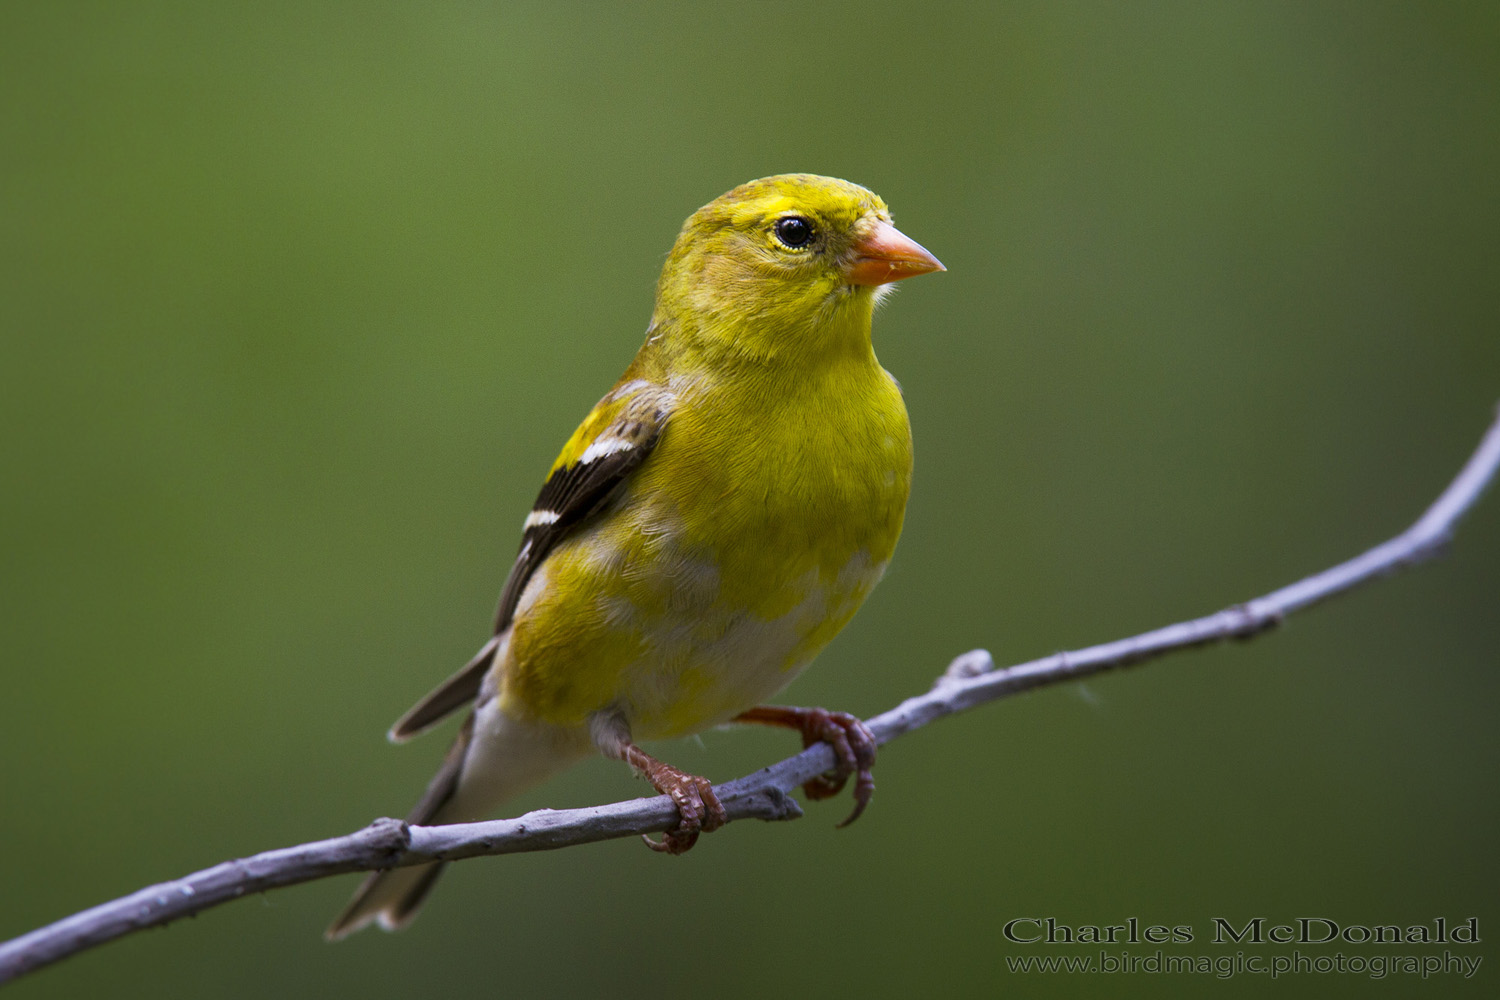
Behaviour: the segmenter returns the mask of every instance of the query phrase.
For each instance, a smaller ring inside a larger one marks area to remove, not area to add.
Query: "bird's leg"
[[[626,743],[623,748],[623,759],[645,777],[657,791],[670,796],[678,808],[680,819],[678,827],[664,833],[661,841],[654,841],[643,833],[642,838],[652,850],[675,855],[682,854],[694,846],[700,832],[712,832],[726,823],[726,812],[707,778],[689,774],[650,756],[632,743]]]
[[[661,841],[654,841],[644,833],[641,837],[652,850],[679,856],[694,846],[700,832],[713,832],[727,822],[726,811],[706,778],[687,773],[648,755],[632,742],[628,725],[618,713],[601,713],[591,719],[590,728],[595,743],[605,755],[625,762],[647,779],[658,792],[669,796],[677,806],[680,819],[678,827],[664,833]]]
[[[876,752],[876,744],[872,733],[862,721],[850,714],[822,709],[775,706],[757,706],[735,717],[733,721],[780,726],[796,730],[801,733],[804,749],[820,741],[828,743],[835,753],[835,768],[804,783],[803,790],[810,800],[829,798],[841,791],[851,774],[856,776],[853,798],[855,802],[854,811],[837,826],[846,827],[862,814],[872,797],[875,788],[872,773]]]

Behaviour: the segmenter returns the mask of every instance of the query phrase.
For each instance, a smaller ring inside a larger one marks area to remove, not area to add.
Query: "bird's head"
[[[756,360],[772,360],[843,347],[868,348],[871,312],[877,300],[899,279],[945,269],[935,256],[893,227],[886,203],[871,191],[843,180],[807,174],[787,174],[746,182],[698,210],[687,220],[671,252],[659,282],[654,324],[694,341],[700,349]]]

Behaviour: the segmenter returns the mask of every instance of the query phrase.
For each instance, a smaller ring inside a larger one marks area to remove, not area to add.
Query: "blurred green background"
[[[874,188],[950,271],[906,285],[876,320],[876,350],[907,392],[919,457],[906,534],[886,583],[787,698],[872,714],[924,689],[953,655],[979,645],[1007,663],[1209,612],[1350,556],[1409,524],[1460,466],[1500,399],[1500,5],[1336,3],[706,5],[646,8],[556,3],[299,3],[6,4],[0,11],[0,587],[6,631],[0,716],[0,938],[221,859],[328,836],[407,810],[441,757],[447,734],[393,749],[384,728],[481,643],[528,505],[556,449],[639,346],[659,266],[684,216],[740,181],[790,169],[841,175]],[[1479,917],[1484,965],[1473,982],[1395,976],[1390,995],[1495,995],[1499,899],[1500,496],[1488,497],[1445,559],[1294,619],[1277,634],[990,706],[906,737],[882,752],[877,803],[856,827],[833,831],[847,804],[816,805],[795,825],[734,825],[676,861],[627,842],[457,866],[409,933],[324,945],[319,934],[357,883],[352,875],[255,898],[87,954],[18,984],[20,998],[823,994],[995,996],[1369,995],[1367,977],[1050,976],[1007,972],[1006,958],[1097,951],[1010,945],[1000,931],[1012,917],[1193,925],[1199,940],[1168,954],[1234,954],[1210,941],[1211,918],[1324,916],[1361,925]],[[790,752],[785,733],[715,732],[661,752],[720,781]],[[515,805],[583,805],[643,794],[622,767],[596,760]],[[1344,948],[1354,954],[1441,953],[1442,947]]]

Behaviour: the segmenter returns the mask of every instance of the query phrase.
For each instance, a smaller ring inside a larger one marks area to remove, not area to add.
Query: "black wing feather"
[[[519,554],[498,603],[494,627],[496,635],[503,632],[509,625],[522,592],[537,568],[556,545],[576,527],[603,506],[622,482],[647,456],[657,436],[654,432],[648,439],[634,446],[599,458],[589,463],[579,463],[556,470],[544,484],[533,507],[533,512],[549,512],[556,515],[556,520],[543,524],[535,524],[524,531]]]

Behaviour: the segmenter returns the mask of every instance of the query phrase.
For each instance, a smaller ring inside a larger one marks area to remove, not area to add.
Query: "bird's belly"
[[[622,711],[637,739],[660,739],[692,734],[722,723],[785,688],[848,621],[885,571],[889,550],[876,557],[859,545],[829,568],[824,551],[783,549],[774,555],[732,537],[711,549],[686,541],[659,512],[651,514],[652,532],[642,532],[628,517],[564,544],[550,557],[517,612],[503,689],[511,708],[560,726],[584,726],[590,714],[603,710]],[[759,586],[746,586],[746,574],[759,574]]]
[[[712,727],[769,698],[787,686],[848,621],[884,572],[885,562],[875,563],[863,550],[851,556],[831,581],[813,569],[766,592],[762,607],[774,607],[774,614],[722,600],[706,600],[684,616],[643,626],[646,653],[625,672],[621,704],[637,736],[643,739],[672,738]]]

